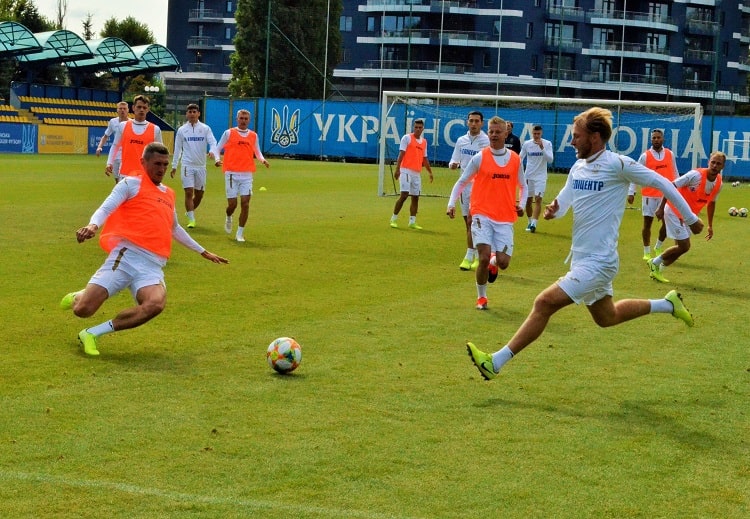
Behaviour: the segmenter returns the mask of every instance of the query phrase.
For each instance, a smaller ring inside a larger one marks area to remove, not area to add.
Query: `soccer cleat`
[[[477,256],[472,262],[471,265],[471,270],[475,272],[478,267],[479,263],[479,260]]]
[[[461,263],[459,266],[460,270],[464,271],[468,271],[471,270],[471,262],[470,260],[465,258]]]
[[[398,228],[398,224],[396,220],[391,220],[390,223],[390,227],[393,228]]]
[[[493,260],[495,260],[495,257],[493,253],[488,266],[488,283],[494,283],[498,276],[499,269],[496,264],[493,264]]]
[[[662,248],[655,248],[654,251],[654,257],[662,256],[663,250]]]
[[[479,297],[477,300],[476,309],[479,310],[487,310],[487,306],[488,300],[486,297]]]
[[[235,236],[237,242],[243,243],[246,241],[244,237],[245,236],[241,234],[237,234],[236,237]]]
[[[188,220],[187,227],[188,228],[193,228],[196,226],[196,222],[193,218],[192,220]]]
[[[531,227],[532,227],[530,223],[529,223],[525,229],[526,232],[530,232],[531,231]]]
[[[489,381],[497,376],[497,374],[494,370],[494,368],[491,355],[483,352],[477,348],[473,343],[467,341],[467,350],[468,354],[484,379]]]
[[[423,228],[416,223],[412,223],[407,226],[411,229],[418,230],[422,230]]]
[[[528,230],[532,233],[535,233],[536,229],[536,225],[530,225]]]
[[[663,275],[658,266],[653,263],[653,260],[648,260],[648,264],[650,271],[650,278],[662,283],[670,283]]]
[[[672,303],[673,307],[672,316],[681,320],[687,324],[690,327],[694,326],[694,319],[684,304],[681,298],[681,294],[674,290],[672,290],[665,295],[666,300]]]
[[[65,295],[62,299],[60,303],[60,308],[64,310],[68,310],[72,308],[75,297],[79,292],[73,292]]]
[[[96,337],[92,334],[88,332],[84,329],[79,332],[78,336],[86,354],[92,356],[98,356],[99,354],[97,347]]]
[[[225,228],[224,226],[225,231],[227,234],[231,234],[232,230],[232,217],[227,217],[225,223]]]
[[[652,258],[651,253],[644,253],[643,257],[641,258],[645,261],[650,261]]]

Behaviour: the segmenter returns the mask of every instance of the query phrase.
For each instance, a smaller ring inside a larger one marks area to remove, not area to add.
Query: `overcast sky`
[[[68,0],[67,13],[65,20],[65,29],[80,35],[83,33],[82,21],[86,18],[88,12],[94,14],[92,19],[94,33],[98,36],[105,22],[113,17],[120,21],[130,16],[149,26],[158,43],[166,46],[167,0]],[[39,12],[53,22],[56,18],[58,0],[33,0]]]

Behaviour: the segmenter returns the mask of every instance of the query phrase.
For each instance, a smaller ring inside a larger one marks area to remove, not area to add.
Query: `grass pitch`
[[[489,383],[482,381],[464,352],[466,338],[488,351],[501,347],[525,317],[536,294],[564,273],[572,221],[541,222],[535,236],[524,232],[525,220],[516,225],[516,250],[510,267],[489,289],[490,311],[474,311],[474,276],[457,268],[465,249],[462,222],[445,217],[446,199],[423,198],[418,219],[423,232],[388,227],[395,198],[378,198],[376,166],[275,160],[256,177],[246,244],[235,243],[223,230],[223,181],[217,169],[210,172],[208,191],[192,234],[207,248],[232,260],[228,266],[215,265],[176,244],[167,270],[168,302],[165,312],[145,326],[100,338],[101,358],[85,358],[76,342],[79,329],[104,321],[132,302],[126,293],[111,299],[94,318],[82,320],[57,308],[62,294],[83,287],[105,256],[94,240],[79,246],[73,236],[110,191],[113,182],[102,174],[104,162],[92,157],[4,156],[0,156],[0,279],[3,356],[0,431],[0,516],[7,517],[329,518],[608,517],[742,518],[750,515],[750,364],[748,349],[746,250],[750,219],[729,218],[725,208],[750,206],[750,187],[726,185],[718,203],[713,241],[695,237],[692,250],[668,271],[669,287],[649,280],[640,245],[641,212],[626,211],[620,242],[621,270],[615,285],[616,297],[658,297],[677,286],[697,320],[692,330],[667,315],[653,315],[606,330],[597,328],[584,308],[569,306],[553,318],[546,332]],[[272,338],[293,335],[303,346],[303,365],[291,376],[275,375],[263,357]],[[565,177],[551,176],[548,199],[556,194]],[[179,181],[168,180],[181,201]],[[456,175],[436,167],[436,175]]]

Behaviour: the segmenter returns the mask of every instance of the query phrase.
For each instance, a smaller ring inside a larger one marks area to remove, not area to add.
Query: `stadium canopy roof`
[[[34,34],[42,47],[41,51],[22,54],[17,57],[18,62],[30,62],[36,64],[40,64],[57,63],[72,60],[85,59],[89,59],[95,56],[84,40],[76,34],[67,30],[58,30]]]
[[[66,61],[65,66],[77,71],[92,71],[107,70],[116,66],[130,66],[138,64],[139,59],[135,54],[132,48],[124,41],[119,38],[112,37],[96,40],[90,40],[86,42],[94,53],[94,57],[90,59],[80,59],[72,61]]]
[[[0,58],[11,58],[20,55],[32,52],[38,52],[43,50],[42,46],[34,35],[24,25],[10,21],[4,21],[0,23]]]
[[[150,72],[169,71],[176,71],[180,66],[179,62],[174,54],[165,46],[158,44],[151,44],[149,45],[135,46],[131,48],[139,60],[137,64],[130,66],[122,66],[112,67],[109,71],[116,75],[126,75]]]

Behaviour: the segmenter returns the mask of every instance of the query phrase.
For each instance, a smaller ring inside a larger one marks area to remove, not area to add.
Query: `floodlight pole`
[[[271,0],[268,0],[267,7],[266,44],[264,82],[263,116],[263,126],[261,130],[261,148],[263,152],[267,151],[263,149],[265,143],[266,125],[267,101],[268,96],[269,80],[270,43],[271,17]]]

